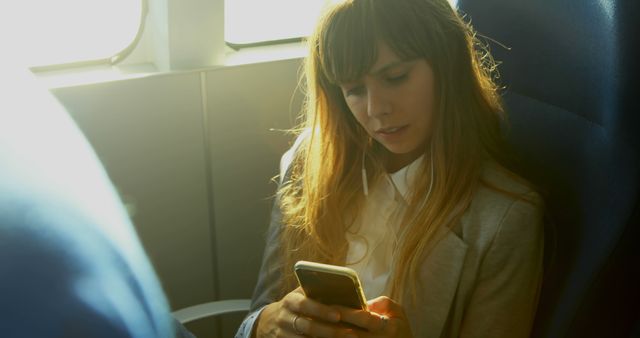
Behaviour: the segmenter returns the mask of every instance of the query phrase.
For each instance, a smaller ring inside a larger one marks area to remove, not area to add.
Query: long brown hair
[[[402,226],[403,232],[393,258],[394,266],[390,276],[391,296],[400,300],[404,295],[406,285],[415,296],[415,282],[426,246],[437,228],[454,224],[468,207],[481,178],[482,165],[488,160],[504,161],[504,152],[500,124],[505,118],[492,73],[495,67],[493,61],[484,48],[480,48],[470,25],[466,24],[446,0],[348,0],[337,4],[324,15],[309,41],[310,52],[305,65],[306,101],[301,129],[310,131],[297,152],[288,178],[279,192],[284,227],[281,238],[284,269],[284,291],[292,290],[296,281],[291,273],[293,262],[302,259],[344,265],[348,248],[345,233],[356,218],[365,198],[362,190],[361,165],[365,162],[371,183],[385,171],[378,160],[385,149],[375,141],[371,142],[365,130],[359,125],[346,104],[339,84],[359,79],[368,72],[376,60],[378,41],[384,42],[402,59],[425,59],[434,71],[436,101],[432,143],[423,150],[433,159],[433,184],[431,180],[431,165],[423,165],[412,193]],[[427,205],[421,203],[431,183],[432,190]]]

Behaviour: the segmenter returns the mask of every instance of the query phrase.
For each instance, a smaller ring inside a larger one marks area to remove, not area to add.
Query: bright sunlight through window
[[[342,0],[225,0],[225,40],[229,43],[239,45],[303,37],[310,35],[323,9],[328,5]],[[454,8],[459,0],[449,0]]]
[[[10,52],[20,59],[22,64],[30,66],[41,66],[109,58],[127,47],[137,35],[140,25],[142,6],[142,0],[21,0],[12,2],[11,6],[3,5],[3,20],[9,20],[12,35],[17,42]]]
[[[240,45],[268,41],[287,39],[307,36],[311,33],[320,14],[325,5],[336,0],[225,0],[225,40],[230,43]]]

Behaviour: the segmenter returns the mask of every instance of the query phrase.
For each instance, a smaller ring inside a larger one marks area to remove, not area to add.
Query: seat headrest
[[[458,5],[460,11],[478,32],[480,40],[487,42],[495,59],[500,62],[501,84],[506,86],[506,90],[530,97],[575,113],[606,128],[618,129],[630,120],[639,121],[631,112],[638,108],[631,86],[637,73],[638,55],[637,51],[638,39],[636,20],[639,6],[637,1],[611,0],[557,1],[503,0],[459,0]]]

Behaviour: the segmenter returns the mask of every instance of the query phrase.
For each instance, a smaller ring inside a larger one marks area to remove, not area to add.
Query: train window
[[[297,40],[310,34],[321,12],[327,5],[341,0],[245,0],[244,0],[225,0],[225,41],[232,47],[236,49],[244,47]],[[449,0],[452,5],[456,7],[458,0]]]
[[[55,1],[37,0],[12,1],[12,15],[5,15],[17,32],[16,36],[20,39],[20,57],[23,64],[34,67],[67,64],[95,60],[108,61],[113,57],[126,50],[138,36],[146,6],[145,0],[59,0]]]
[[[239,47],[298,39],[310,34],[323,8],[336,0],[268,0],[225,0],[225,39],[228,44]]]

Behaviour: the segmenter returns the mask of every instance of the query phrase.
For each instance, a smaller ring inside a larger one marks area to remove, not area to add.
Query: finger
[[[381,296],[368,301],[369,311],[382,315],[385,315],[391,318],[398,317],[404,317],[404,310],[401,305],[396,302],[390,298],[385,296]]]
[[[291,326],[293,330],[294,333],[298,336],[304,336],[304,332],[300,329],[298,321],[299,321],[301,317],[297,314],[293,314]]]
[[[340,313],[341,322],[343,322],[351,324],[366,330],[374,332],[379,330],[383,325],[381,316],[377,314],[362,310],[357,310],[349,308],[343,307],[335,307]]]
[[[357,336],[353,334],[353,330],[342,326],[320,321],[300,316],[295,321],[295,328],[292,324],[293,332],[301,335],[321,338],[342,337],[356,338]]]
[[[285,308],[292,312],[301,314],[305,316],[329,322],[336,323],[340,321],[340,313],[332,307],[318,302],[311,299],[302,294],[295,292],[290,292],[283,301]]]

